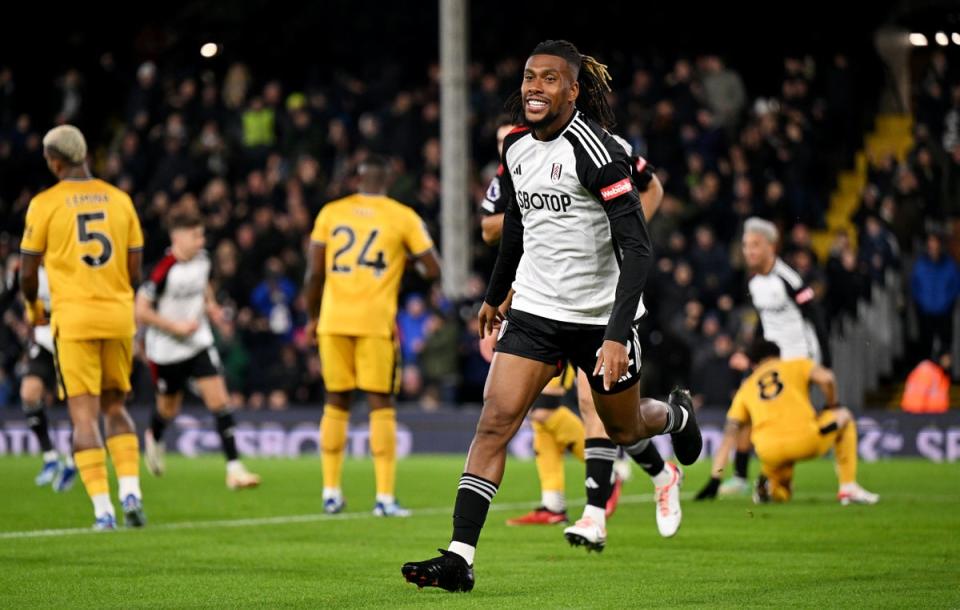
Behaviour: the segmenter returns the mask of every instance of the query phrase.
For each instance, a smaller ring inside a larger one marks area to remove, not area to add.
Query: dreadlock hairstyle
[[[609,84],[611,77],[605,64],[601,64],[593,57],[581,54],[573,44],[565,40],[548,40],[538,44],[529,55],[546,54],[561,57],[569,64],[581,89],[581,93],[578,99],[578,107],[583,113],[606,129],[612,128],[615,124],[615,116],[605,96],[611,89]],[[517,89],[508,99],[505,104],[505,109],[516,125],[525,123],[521,90]]]

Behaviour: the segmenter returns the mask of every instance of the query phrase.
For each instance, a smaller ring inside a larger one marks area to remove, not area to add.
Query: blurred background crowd
[[[36,108],[22,95],[20,71],[0,64],[0,256],[5,270],[3,319],[0,325],[0,406],[15,404],[29,330],[11,293],[24,214],[31,197],[54,182],[41,155],[43,133],[57,123],[76,123],[88,135],[93,173],[132,194],[147,237],[145,261],[148,272],[167,247],[164,219],[174,210],[192,208],[204,215],[216,296],[228,315],[216,338],[235,403],[255,410],[321,403],[323,387],[317,353],[304,336],[305,308],[301,292],[307,242],[313,219],[326,202],[353,192],[355,168],[370,153],[386,155],[393,168],[389,195],[413,207],[423,218],[440,249],[439,67],[431,63],[413,78],[387,64],[362,71],[292,77],[239,62],[208,70],[188,61],[119,66],[107,51],[91,66],[63,70],[46,81],[47,107]],[[860,83],[862,67],[844,53],[783,55],[778,78],[746,83],[738,67],[711,53],[687,57],[615,56],[610,59],[618,133],[655,166],[667,194],[651,228],[657,260],[645,296],[650,313],[643,325],[645,392],[658,395],[675,383],[689,384],[704,405],[726,405],[741,376],[727,365],[732,352],[751,337],[755,324],[738,244],[743,219],[753,215],[773,220],[782,228],[782,256],[814,289],[827,318],[856,310],[856,303],[893,268],[910,275],[903,308],[912,307],[919,321],[904,367],[952,343],[952,313],[960,286],[949,227],[960,211],[960,65],[942,52],[932,52],[915,84],[914,146],[902,163],[890,155],[869,159],[868,183],[854,219],[856,234],[837,232],[827,258],[817,258],[811,232],[821,229],[839,170],[850,165],[876,107],[875,94]],[[519,85],[522,55],[469,65],[472,170],[470,200],[476,211],[472,275],[464,299],[456,301],[412,276],[405,278],[397,323],[403,358],[401,399],[426,407],[479,402],[488,365],[478,352],[475,315],[497,252],[479,239],[479,204],[497,165],[495,135],[506,97]],[[134,398],[147,402],[152,395],[148,372],[139,353]]]

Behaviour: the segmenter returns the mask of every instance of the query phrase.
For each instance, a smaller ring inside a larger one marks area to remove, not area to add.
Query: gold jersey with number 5
[[[99,179],[92,178],[80,180],[64,180],[37,195],[28,207],[21,251],[28,254],[42,255],[49,280],[53,315],[52,325],[58,338],[71,340],[125,338],[135,335],[133,296],[127,262],[128,252],[143,249],[143,237],[139,221],[130,197],[121,190]]]

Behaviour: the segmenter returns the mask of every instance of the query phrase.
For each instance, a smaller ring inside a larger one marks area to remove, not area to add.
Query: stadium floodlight
[[[935,39],[939,46],[947,46],[949,42],[947,35],[943,32],[937,32],[935,35]]]
[[[954,31],[951,35],[952,42],[956,45],[960,46],[960,33]]]
[[[217,55],[219,51],[219,48],[217,44],[212,42],[208,42],[203,44],[200,50],[201,55],[205,58],[211,58]]]
[[[921,33],[911,33],[909,36],[909,41],[912,46],[923,47],[928,45],[927,39],[925,35]]]

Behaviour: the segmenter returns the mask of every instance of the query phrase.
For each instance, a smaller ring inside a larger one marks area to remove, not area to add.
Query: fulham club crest
[[[562,164],[558,163],[553,163],[551,171],[551,180],[554,184],[559,183],[561,175],[562,168]]]

